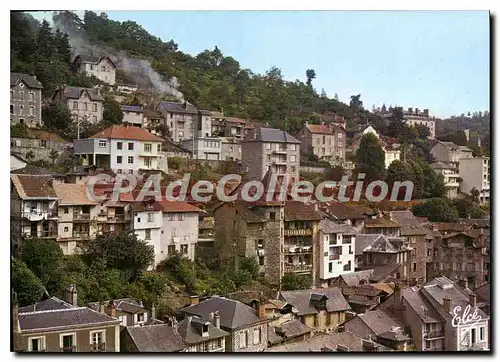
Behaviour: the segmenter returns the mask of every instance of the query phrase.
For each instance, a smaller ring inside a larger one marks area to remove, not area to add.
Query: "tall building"
[[[425,108],[422,112],[418,108],[412,109],[414,108],[407,108],[409,109],[403,112],[405,123],[410,126],[421,125],[425,126],[429,129],[430,135],[427,137],[430,139],[435,139],[435,117],[431,117],[429,114],[429,110]]]
[[[346,131],[342,126],[324,123],[319,125],[310,124],[306,123],[297,134],[297,138],[302,142],[300,147],[302,152],[307,153],[311,152],[321,160],[323,160],[333,163],[345,161],[346,135]]]
[[[37,80],[35,76],[19,73],[10,73],[10,85],[11,91],[10,102],[10,115],[11,125],[16,124],[24,124],[30,127],[34,127],[41,128],[43,124],[41,117],[41,110],[42,106],[41,99],[41,95],[43,87],[41,83]]]
[[[469,195],[470,195],[473,188],[477,189],[480,193],[479,198],[481,203],[489,203],[490,197],[490,157],[477,157],[475,158],[461,158],[459,162],[459,175],[462,180],[460,183],[460,191]]]

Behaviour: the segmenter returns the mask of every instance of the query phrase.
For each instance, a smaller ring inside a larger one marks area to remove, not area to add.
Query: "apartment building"
[[[437,162],[430,165],[431,168],[438,174],[443,175],[444,179],[444,183],[447,188],[447,198],[453,199],[457,197],[459,186],[459,180],[460,176],[458,172],[458,168],[452,164],[448,164],[441,162]]]
[[[206,321],[212,320],[218,312],[220,316],[220,329],[228,333],[225,339],[225,348],[226,352],[261,352],[268,346],[268,329],[269,319],[265,317],[265,312],[262,302],[258,304],[255,309],[241,302],[221,297],[216,296],[201,302],[197,300],[189,306],[180,310],[180,314],[185,318],[196,316]]]
[[[162,114],[171,133],[171,137],[173,141],[179,143],[183,140],[193,138],[193,132],[195,132],[197,128],[196,124],[199,116],[198,110],[192,105],[186,102],[160,102],[156,110]]]
[[[122,105],[121,108],[123,115],[122,123],[130,125],[136,127],[143,127],[144,123],[144,111],[143,107],[140,106]]]
[[[41,116],[42,103],[41,99],[43,86],[36,78],[36,76],[20,73],[10,73],[10,121],[11,125],[18,124],[24,124],[30,127],[42,128],[43,124]]]
[[[447,142],[439,141],[431,148],[430,152],[437,162],[441,162],[447,164],[453,164],[454,166],[458,166],[461,159],[466,158],[472,158],[472,150],[465,146],[459,146],[451,142]]]
[[[14,250],[21,246],[23,239],[31,237],[57,239],[58,198],[53,186],[52,177],[47,175],[21,175],[13,174],[11,177],[10,203],[11,211],[11,239]]]
[[[64,85],[64,86],[55,92],[52,98],[54,101],[63,103],[67,106],[72,116],[73,121],[76,122],[84,121],[96,124],[103,120],[104,103],[104,99],[100,94],[99,90],[94,88],[85,88],[69,86]]]
[[[319,245],[318,260],[319,274],[318,272],[319,284],[322,286],[328,286],[336,278],[340,275],[353,272],[355,269],[355,240],[356,230],[351,226],[343,224],[338,224],[328,219],[324,219],[319,222]]]
[[[288,174],[289,182],[293,183],[299,180],[300,154],[300,141],[290,135],[286,132],[277,129],[262,127],[259,126],[247,134],[247,136],[242,142],[242,164],[246,172],[246,176],[251,180],[262,180],[269,169],[271,169],[281,178]]]
[[[472,291],[462,288],[445,277],[438,277],[424,284],[421,288],[414,287],[397,290],[394,296],[394,303],[392,309],[401,313],[405,324],[409,325],[413,341],[418,351],[456,351],[489,350],[489,317],[477,306],[477,297]],[[462,319],[460,325],[455,327],[452,321],[455,315],[461,316],[468,304],[470,308],[470,316],[475,312],[480,319]]]
[[[91,239],[95,238],[97,231],[97,226],[93,221],[97,219],[98,212],[97,207],[98,203],[89,199],[87,193],[87,186],[82,184],[58,184],[53,186],[58,199],[59,206],[58,209],[58,230],[57,241],[63,251],[64,254],[74,254],[76,248],[79,243],[83,243]]]
[[[139,238],[148,242],[154,246],[155,256],[154,267],[162,261],[176,252],[181,253],[191,260],[195,259],[195,248],[198,241],[199,230],[198,227],[201,210],[185,202],[170,201],[164,200],[160,202],[156,202],[153,200],[149,200],[133,205],[132,210],[134,215],[133,220],[133,227],[134,231]]]
[[[76,286],[70,286],[67,293],[72,298],[64,301],[54,297],[33,305],[19,308],[14,303],[13,314],[13,350],[17,352],[120,352],[120,321],[113,317],[99,313],[87,307],[78,307]]]
[[[278,295],[278,299],[284,301],[296,309],[296,318],[308,327],[316,331],[320,331],[331,332],[335,331],[338,325],[346,321],[353,311],[337,286],[328,288],[303,290],[287,291],[280,291]]]
[[[297,134],[297,139],[302,142],[300,146],[301,151],[307,154],[311,152],[321,160],[324,160],[332,164],[345,161],[346,135],[345,129],[336,125],[323,123],[319,125],[312,124],[306,123]]]
[[[238,161],[242,159],[242,147],[240,141],[235,137],[220,137],[221,147],[221,160],[230,161]]]
[[[425,108],[422,112],[418,108],[412,109],[414,108],[409,108],[403,111],[404,120],[407,125],[410,126],[422,125],[426,126],[429,130],[430,134],[428,137],[430,139],[435,139],[435,126],[436,118],[429,115],[429,110]]]
[[[151,134],[145,129],[131,126],[113,125],[97,133],[86,139],[74,140],[74,154],[80,156],[83,160],[85,165],[93,165],[100,168],[110,169],[119,174],[126,173],[135,175],[142,171],[160,170],[164,160],[161,150],[163,139],[157,136]]]
[[[478,157],[476,158],[461,158],[459,165],[459,175],[461,179],[460,186],[460,191],[469,195],[470,195],[473,188],[477,189],[480,192],[479,199],[481,203],[489,203],[490,199],[490,157]]]
[[[73,71],[94,76],[103,82],[111,85],[115,84],[116,75],[116,71],[117,67],[110,57],[106,56],[98,56],[82,54],[78,54],[74,59],[72,65]]]

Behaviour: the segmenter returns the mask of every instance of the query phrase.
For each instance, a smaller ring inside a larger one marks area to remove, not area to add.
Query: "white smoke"
[[[157,72],[153,69],[149,60],[145,59],[131,58],[126,53],[107,46],[94,44],[87,40],[81,32],[77,33],[65,28],[64,24],[58,23],[54,23],[54,27],[68,34],[73,56],[80,54],[102,56],[107,55],[113,60],[118,68],[124,70],[129,78],[135,82],[140,88],[151,91],[157,94],[167,94],[173,96],[180,102],[184,102],[184,95],[178,89],[180,84],[176,76],[166,80]]]

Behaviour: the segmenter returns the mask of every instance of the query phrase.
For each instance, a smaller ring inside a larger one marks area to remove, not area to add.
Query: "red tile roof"
[[[334,130],[335,128],[333,125],[329,124],[321,125],[307,124],[306,127],[307,128],[313,133],[318,134],[326,134],[333,135]]]
[[[154,135],[150,133],[145,129],[137,127],[129,126],[113,125],[91,136],[90,138],[95,138],[118,139],[137,140],[142,141],[163,142],[164,139]]]
[[[173,201],[161,200],[160,204],[163,210],[163,212],[189,212],[200,213],[203,211],[202,210],[194,206],[193,206],[186,202],[177,201]]]

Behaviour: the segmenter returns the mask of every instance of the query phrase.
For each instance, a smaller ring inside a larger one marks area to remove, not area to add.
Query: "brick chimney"
[[[106,314],[106,309],[104,303],[101,301],[99,301],[99,312],[102,314]]]
[[[473,309],[474,308],[476,307],[477,299],[477,295],[474,293],[473,293],[469,295],[469,303]]]
[[[108,305],[107,308],[107,314],[112,317],[116,317],[116,308],[114,304],[114,300],[110,300]]]
[[[190,305],[195,305],[199,304],[199,297],[195,295],[189,297],[190,303]]]
[[[447,313],[451,313],[451,311],[452,299],[448,296],[447,296],[443,298],[443,307],[445,312]]]
[[[257,302],[255,307],[257,314],[257,316],[261,319],[265,319],[265,312],[264,303],[262,301],[258,301],[260,302]]]

